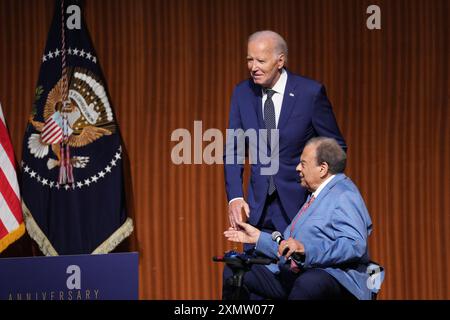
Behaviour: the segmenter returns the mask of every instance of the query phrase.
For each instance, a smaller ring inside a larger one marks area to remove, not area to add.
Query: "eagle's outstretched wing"
[[[62,104],[64,98],[63,79],[60,79],[53,89],[49,92],[43,112],[44,121],[45,120],[46,120],[52,116],[58,109],[57,106]]]
[[[49,93],[44,107],[43,114],[44,121],[51,117],[57,110],[57,105],[60,104],[63,99],[63,83],[61,79]],[[42,132],[45,123],[34,120],[34,116],[30,116],[29,121],[35,128],[38,132]]]
[[[45,124],[44,122],[35,121],[31,115],[29,118],[29,120],[30,124],[34,126],[33,127],[39,132],[42,132],[43,129]]]
[[[113,133],[112,132],[106,129],[93,126],[86,126],[79,135],[76,135],[72,134],[69,138],[68,144],[72,147],[82,147],[93,142],[98,139],[105,135],[110,135]]]

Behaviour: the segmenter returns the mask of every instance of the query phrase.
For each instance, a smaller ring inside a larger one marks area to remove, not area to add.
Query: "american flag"
[[[61,126],[61,117],[59,112],[55,112],[52,116],[47,119],[43,128],[42,135],[41,135],[43,143],[52,144],[58,143],[62,140],[63,134],[63,132]]]
[[[4,250],[12,243],[23,235],[25,230],[22,213],[19,187],[16,174],[16,166],[13,148],[8,133],[5,120],[3,114],[1,104],[0,107],[0,253]]]

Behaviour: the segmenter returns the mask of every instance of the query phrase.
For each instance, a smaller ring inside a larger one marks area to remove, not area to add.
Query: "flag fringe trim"
[[[31,214],[31,213],[23,201],[22,202],[22,209],[27,231],[30,236],[38,245],[42,253],[47,256],[58,256],[57,252],[36,222]]]
[[[38,245],[43,254],[47,256],[58,256],[58,254],[48,239],[42,231],[32,216],[29,210],[26,206],[22,200],[22,207],[27,231],[30,236]],[[106,254],[114,249],[126,238],[132,233],[134,229],[133,224],[133,220],[128,217],[124,223],[106,240],[90,254]]]
[[[25,231],[25,227],[24,223],[21,223],[18,228],[11,232],[3,238],[0,241],[0,253],[6,249],[7,247],[20,238],[24,235]]]
[[[133,221],[129,216],[124,223],[106,240],[98,247],[91,254],[106,254],[113,250],[126,238],[132,233],[134,229],[133,225]]]

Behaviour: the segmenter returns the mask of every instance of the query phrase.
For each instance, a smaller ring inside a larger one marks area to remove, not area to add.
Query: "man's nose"
[[[301,178],[300,175],[301,171],[301,167],[299,164],[296,168],[296,170],[298,174],[297,176],[296,174],[296,182],[299,183],[301,182]]]

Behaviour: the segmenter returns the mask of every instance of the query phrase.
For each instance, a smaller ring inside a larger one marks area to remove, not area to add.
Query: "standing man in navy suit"
[[[263,173],[263,169],[269,166],[258,159],[252,159],[250,182],[246,199],[243,190],[243,178],[244,164],[236,159],[243,158],[238,146],[238,137],[227,138],[227,146],[225,154],[225,181],[229,207],[228,211],[231,228],[238,230],[240,226],[236,223],[243,220],[241,212],[244,210],[250,224],[264,231],[284,230],[306,199],[306,190],[299,185],[295,170],[296,165],[306,143],[311,137],[322,136],[334,138],[346,151],[346,145],[338,126],[324,87],[318,82],[290,73],[285,67],[287,61],[288,49],[285,40],[278,34],[272,31],[260,31],[251,35],[248,40],[247,64],[251,77],[236,86],[232,95],[229,119],[229,129],[236,131],[240,129],[245,132],[252,131],[269,130],[266,139],[259,139],[255,145],[258,153],[263,143],[271,160],[277,161],[277,171],[268,175]],[[247,150],[249,145],[247,138]]]

